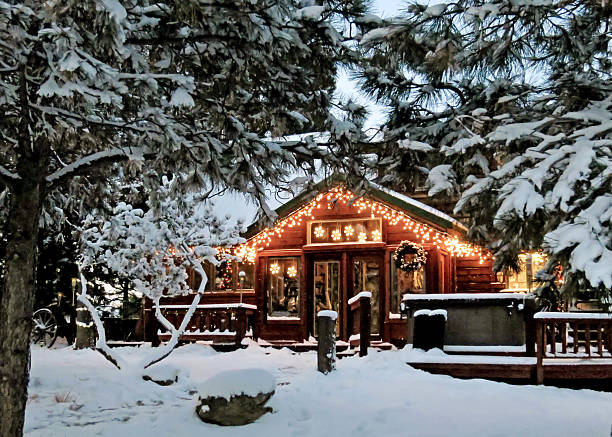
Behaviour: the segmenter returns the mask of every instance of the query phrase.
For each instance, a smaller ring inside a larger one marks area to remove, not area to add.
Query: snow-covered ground
[[[176,367],[181,371],[177,385],[165,387],[144,381],[136,374],[116,371],[100,354],[90,350],[52,349],[33,348],[31,378],[27,408],[25,434],[30,437],[83,436],[141,437],[202,435],[209,436],[352,436],[524,436],[609,436],[612,423],[612,394],[587,390],[571,390],[539,386],[517,386],[480,380],[458,380],[445,376],[431,375],[411,368],[404,363],[418,352],[410,350],[375,352],[364,358],[353,357],[340,360],[334,373],[324,375],[316,371],[316,352],[295,354],[288,350],[265,349],[251,343],[246,349],[230,353],[217,353],[209,347],[195,344],[179,348],[160,365]],[[261,368],[276,375],[277,389],[268,404],[275,412],[265,415],[253,424],[240,427],[221,427],[202,423],[194,412],[194,401],[190,391],[208,378],[222,371],[244,368]],[[148,347],[122,349],[127,361],[137,363],[147,352]]]

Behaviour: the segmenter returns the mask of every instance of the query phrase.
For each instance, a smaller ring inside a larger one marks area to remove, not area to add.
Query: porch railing
[[[571,358],[575,359],[608,358],[612,357],[612,314],[604,313],[574,313],[540,312],[534,315],[537,351],[536,379],[538,384],[543,383],[543,359],[548,358]]]
[[[371,331],[371,292],[366,291],[362,291],[348,301],[348,325],[350,337],[349,338],[349,343],[353,344],[358,342],[359,346],[359,356],[366,356],[371,340],[370,329]]]
[[[257,338],[256,328],[253,319],[257,309],[255,305],[239,303],[232,303],[228,304],[208,304],[198,305],[181,339],[191,341],[200,340],[211,341],[215,343],[234,343],[239,346],[250,328],[253,338]],[[159,305],[162,313],[175,327],[179,326],[189,308],[189,305]],[[157,334],[162,340],[171,335],[166,332],[161,332]]]

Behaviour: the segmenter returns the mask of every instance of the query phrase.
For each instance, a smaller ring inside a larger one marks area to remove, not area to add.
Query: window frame
[[[264,313],[267,321],[275,322],[276,321],[301,321],[303,317],[302,310],[303,310],[302,306],[302,278],[303,272],[302,257],[299,255],[268,255],[270,256],[261,257],[260,259],[264,267],[263,293],[265,301],[265,309]],[[297,316],[283,316],[268,314],[271,310],[271,299],[268,294],[270,282],[272,276],[268,270],[272,260],[277,260],[280,259],[294,259],[297,263],[297,271],[296,278],[298,293],[296,300],[297,308]]]

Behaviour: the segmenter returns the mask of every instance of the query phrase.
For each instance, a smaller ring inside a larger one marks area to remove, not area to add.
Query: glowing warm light
[[[372,238],[372,240],[375,241],[381,241],[382,239],[382,235],[380,230],[375,230],[371,232]]]
[[[294,266],[290,266],[287,270],[287,275],[292,278],[296,277],[297,273],[297,268]]]
[[[280,268],[279,264],[275,262],[270,267],[270,273],[274,274],[278,274],[280,272]]]
[[[332,231],[331,236],[333,241],[337,241],[341,240],[341,231],[338,229],[336,229]]]
[[[264,229],[246,242],[234,249],[233,254],[251,263],[255,260],[257,253],[270,245],[274,239],[282,238],[285,230],[301,226],[305,220],[311,220],[315,217],[314,210],[332,210],[336,204],[347,205],[354,209],[363,217],[382,218],[390,226],[400,226],[403,230],[411,232],[415,237],[415,241],[427,244],[446,251],[452,256],[459,257],[476,257],[483,262],[494,258],[483,248],[461,240],[456,236],[415,220],[404,212],[380,202],[363,198],[358,198],[350,191],[343,187],[339,186],[318,195],[310,202],[286,217],[278,221],[274,227]],[[335,242],[341,242],[342,236],[340,228],[331,232],[331,239]],[[320,225],[314,228],[314,235],[318,238],[322,238],[327,230]],[[382,241],[382,231],[378,229],[371,232],[371,240],[376,241]],[[357,237],[360,242],[368,241],[368,234],[360,232]],[[345,236],[349,236],[345,225]],[[352,236],[356,232],[353,226],[353,231]]]
[[[347,237],[351,237],[354,235],[355,231],[352,225],[349,224],[344,227],[344,232]]]

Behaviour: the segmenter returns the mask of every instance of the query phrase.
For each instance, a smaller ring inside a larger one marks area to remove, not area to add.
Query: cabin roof
[[[413,217],[429,222],[445,229],[453,229],[465,234],[467,229],[462,223],[450,216],[430,206],[402,194],[369,181],[365,181],[363,197],[385,203],[402,211]],[[319,193],[327,191],[339,185],[347,185],[347,179],[342,175],[332,175],[308,188],[275,210],[279,220],[298,210],[316,197]],[[248,227],[245,237],[249,238],[261,231],[265,227],[257,220]]]

